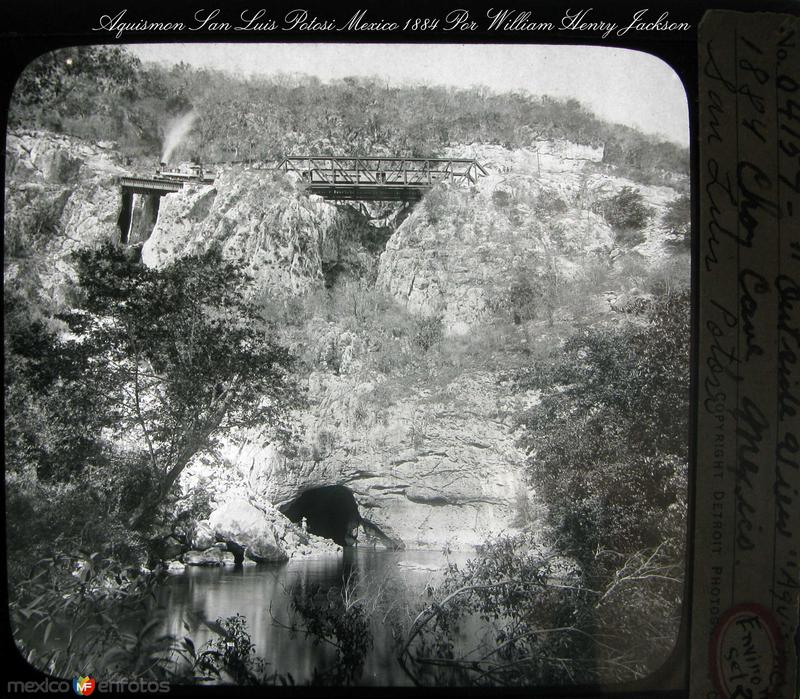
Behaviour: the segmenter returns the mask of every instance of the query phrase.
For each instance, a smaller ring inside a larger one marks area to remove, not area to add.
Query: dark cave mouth
[[[313,488],[305,491],[289,503],[279,509],[294,523],[300,524],[305,516],[307,524],[307,529],[310,533],[329,539],[342,546],[351,546],[356,544],[361,519],[357,504],[351,491],[344,486],[336,485]]]

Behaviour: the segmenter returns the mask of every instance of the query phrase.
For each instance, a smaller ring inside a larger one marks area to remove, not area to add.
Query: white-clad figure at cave
[[[303,515],[301,522],[302,531],[307,532],[307,518]]]

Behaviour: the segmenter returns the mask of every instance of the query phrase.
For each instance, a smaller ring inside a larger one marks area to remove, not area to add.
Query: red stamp
[[[743,603],[730,608],[718,622],[711,639],[709,658],[711,673],[721,699],[770,699],[776,696],[785,679],[785,658],[781,634],[772,612],[758,603]]]

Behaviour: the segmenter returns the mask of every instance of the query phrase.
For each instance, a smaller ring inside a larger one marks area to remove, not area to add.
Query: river
[[[247,629],[255,646],[255,653],[269,664],[269,672],[290,673],[295,683],[305,684],[312,680],[315,668],[323,670],[331,665],[336,656],[335,649],[325,643],[315,644],[303,632],[295,633],[286,627],[299,618],[292,608],[292,594],[335,588],[332,595],[340,595],[344,580],[353,596],[361,600],[369,616],[372,641],[364,660],[362,672],[355,679],[354,684],[380,686],[413,684],[396,660],[400,635],[393,621],[403,620],[406,628],[427,600],[427,588],[438,584],[448,563],[462,564],[469,556],[467,552],[447,553],[414,550],[390,551],[355,547],[345,548],[342,554],[294,560],[284,564],[242,568],[187,568],[185,573],[172,576],[159,588],[160,602],[166,613],[166,630],[180,638],[189,633],[198,648],[216,636],[202,620],[213,621],[239,614],[247,618]]]

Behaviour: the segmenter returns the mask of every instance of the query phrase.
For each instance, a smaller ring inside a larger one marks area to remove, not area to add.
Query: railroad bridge
[[[475,159],[330,156],[290,156],[270,164],[266,169],[297,173],[308,191],[334,201],[396,201],[410,203],[420,200],[426,191],[442,181],[468,186],[477,183],[479,177],[489,174]],[[157,218],[160,199],[164,195],[180,191],[187,184],[210,184],[214,182],[213,174],[205,172],[200,164],[191,166],[188,171],[167,171],[163,162],[152,176],[126,176],[119,179],[122,195],[122,204],[119,221],[122,243],[135,242],[144,235],[143,231],[149,226],[151,231]]]
[[[316,156],[290,156],[281,161],[275,169],[299,173],[308,190],[330,200],[391,201],[418,201],[432,186],[444,181],[460,184],[475,184],[480,176],[489,174],[475,159],[432,158],[355,157],[351,156],[334,157]]]

